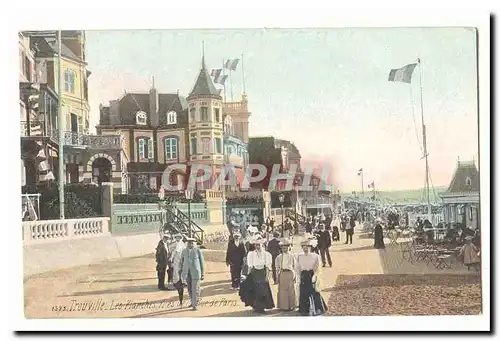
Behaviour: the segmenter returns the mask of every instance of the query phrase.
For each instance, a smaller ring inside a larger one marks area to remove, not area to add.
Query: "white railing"
[[[106,217],[100,218],[71,219],[59,220],[26,221],[22,223],[23,227],[23,234],[24,244],[33,244],[55,242],[67,240],[89,238],[110,235],[109,226],[110,218]]]

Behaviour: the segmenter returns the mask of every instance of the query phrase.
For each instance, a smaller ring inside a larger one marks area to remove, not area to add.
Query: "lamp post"
[[[298,192],[299,187],[297,183],[294,184],[295,198],[295,202],[294,213],[295,217],[294,228],[294,234],[298,234],[298,215],[297,208],[299,200],[298,193],[299,195],[299,190]]]
[[[186,189],[184,193],[185,195],[185,197],[188,201],[188,237],[192,237],[191,218],[191,211],[190,213],[191,202],[193,198],[194,192],[194,190],[190,189]]]
[[[284,232],[284,214],[283,207],[284,199],[284,195],[285,194],[281,193],[278,198],[280,202],[281,206],[282,218],[282,229],[281,234],[283,238]]]

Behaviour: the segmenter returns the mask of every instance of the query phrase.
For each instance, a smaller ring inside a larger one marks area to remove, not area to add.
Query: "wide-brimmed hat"
[[[187,237],[186,240],[186,241],[190,242],[188,241],[194,241],[192,242],[196,241],[196,239],[191,237]]]
[[[260,236],[256,238],[252,238],[252,240],[250,240],[250,243],[254,245],[258,244],[260,245],[265,243],[265,242],[264,238],[263,240]]]
[[[280,242],[279,245],[282,246],[289,246],[291,245],[291,241],[287,238],[283,238]]]
[[[247,231],[253,233],[257,233],[259,231],[258,228],[252,225],[248,227]]]
[[[312,246],[309,240],[304,240],[306,241],[303,241],[299,244],[302,246]]]
[[[175,238],[179,238],[177,237],[182,238],[183,237],[181,233],[176,233],[172,236]]]

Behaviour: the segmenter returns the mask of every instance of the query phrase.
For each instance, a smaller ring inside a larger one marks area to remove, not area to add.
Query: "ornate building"
[[[100,121],[96,131],[101,135],[120,135],[123,142],[123,192],[156,192],[161,185],[161,181],[164,170],[171,164],[178,163],[187,163],[188,157],[187,151],[188,131],[188,107],[186,99],[178,94],[160,94],[153,85],[148,93],[126,93],[118,99],[110,101],[109,106],[100,106]],[[183,181],[184,173],[178,172],[172,175],[171,183],[175,184]]]
[[[479,174],[474,161],[457,161],[457,167],[452,180],[446,192],[439,194],[443,201],[444,210],[443,208],[445,222],[458,223],[466,227],[471,227],[474,229],[480,228],[480,199]]]
[[[190,150],[189,165],[199,164],[211,167],[212,178],[201,184],[199,189],[206,189],[210,188],[215,178],[221,171],[221,169],[224,165],[224,138],[223,134],[224,128],[222,99],[211,78],[207,71],[203,57],[199,74],[195,84],[187,99],[189,108],[189,139]]]

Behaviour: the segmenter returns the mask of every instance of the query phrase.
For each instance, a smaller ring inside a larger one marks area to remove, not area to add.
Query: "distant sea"
[[[414,189],[412,190],[383,191],[377,191],[377,198],[383,203],[398,203],[413,204],[422,203],[424,199],[423,194],[425,189]],[[447,187],[443,186],[441,187],[435,187],[434,190],[431,187],[431,202],[440,203],[441,199],[439,198],[439,194],[446,191]],[[350,198],[354,198],[354,195],[351,193],[341,193],[342,199]],[[365,193],[365,197],[368,198],[372,195],[372,191],[368,189]],[[360,193],[357,193],[358,198],[359,197]]]

